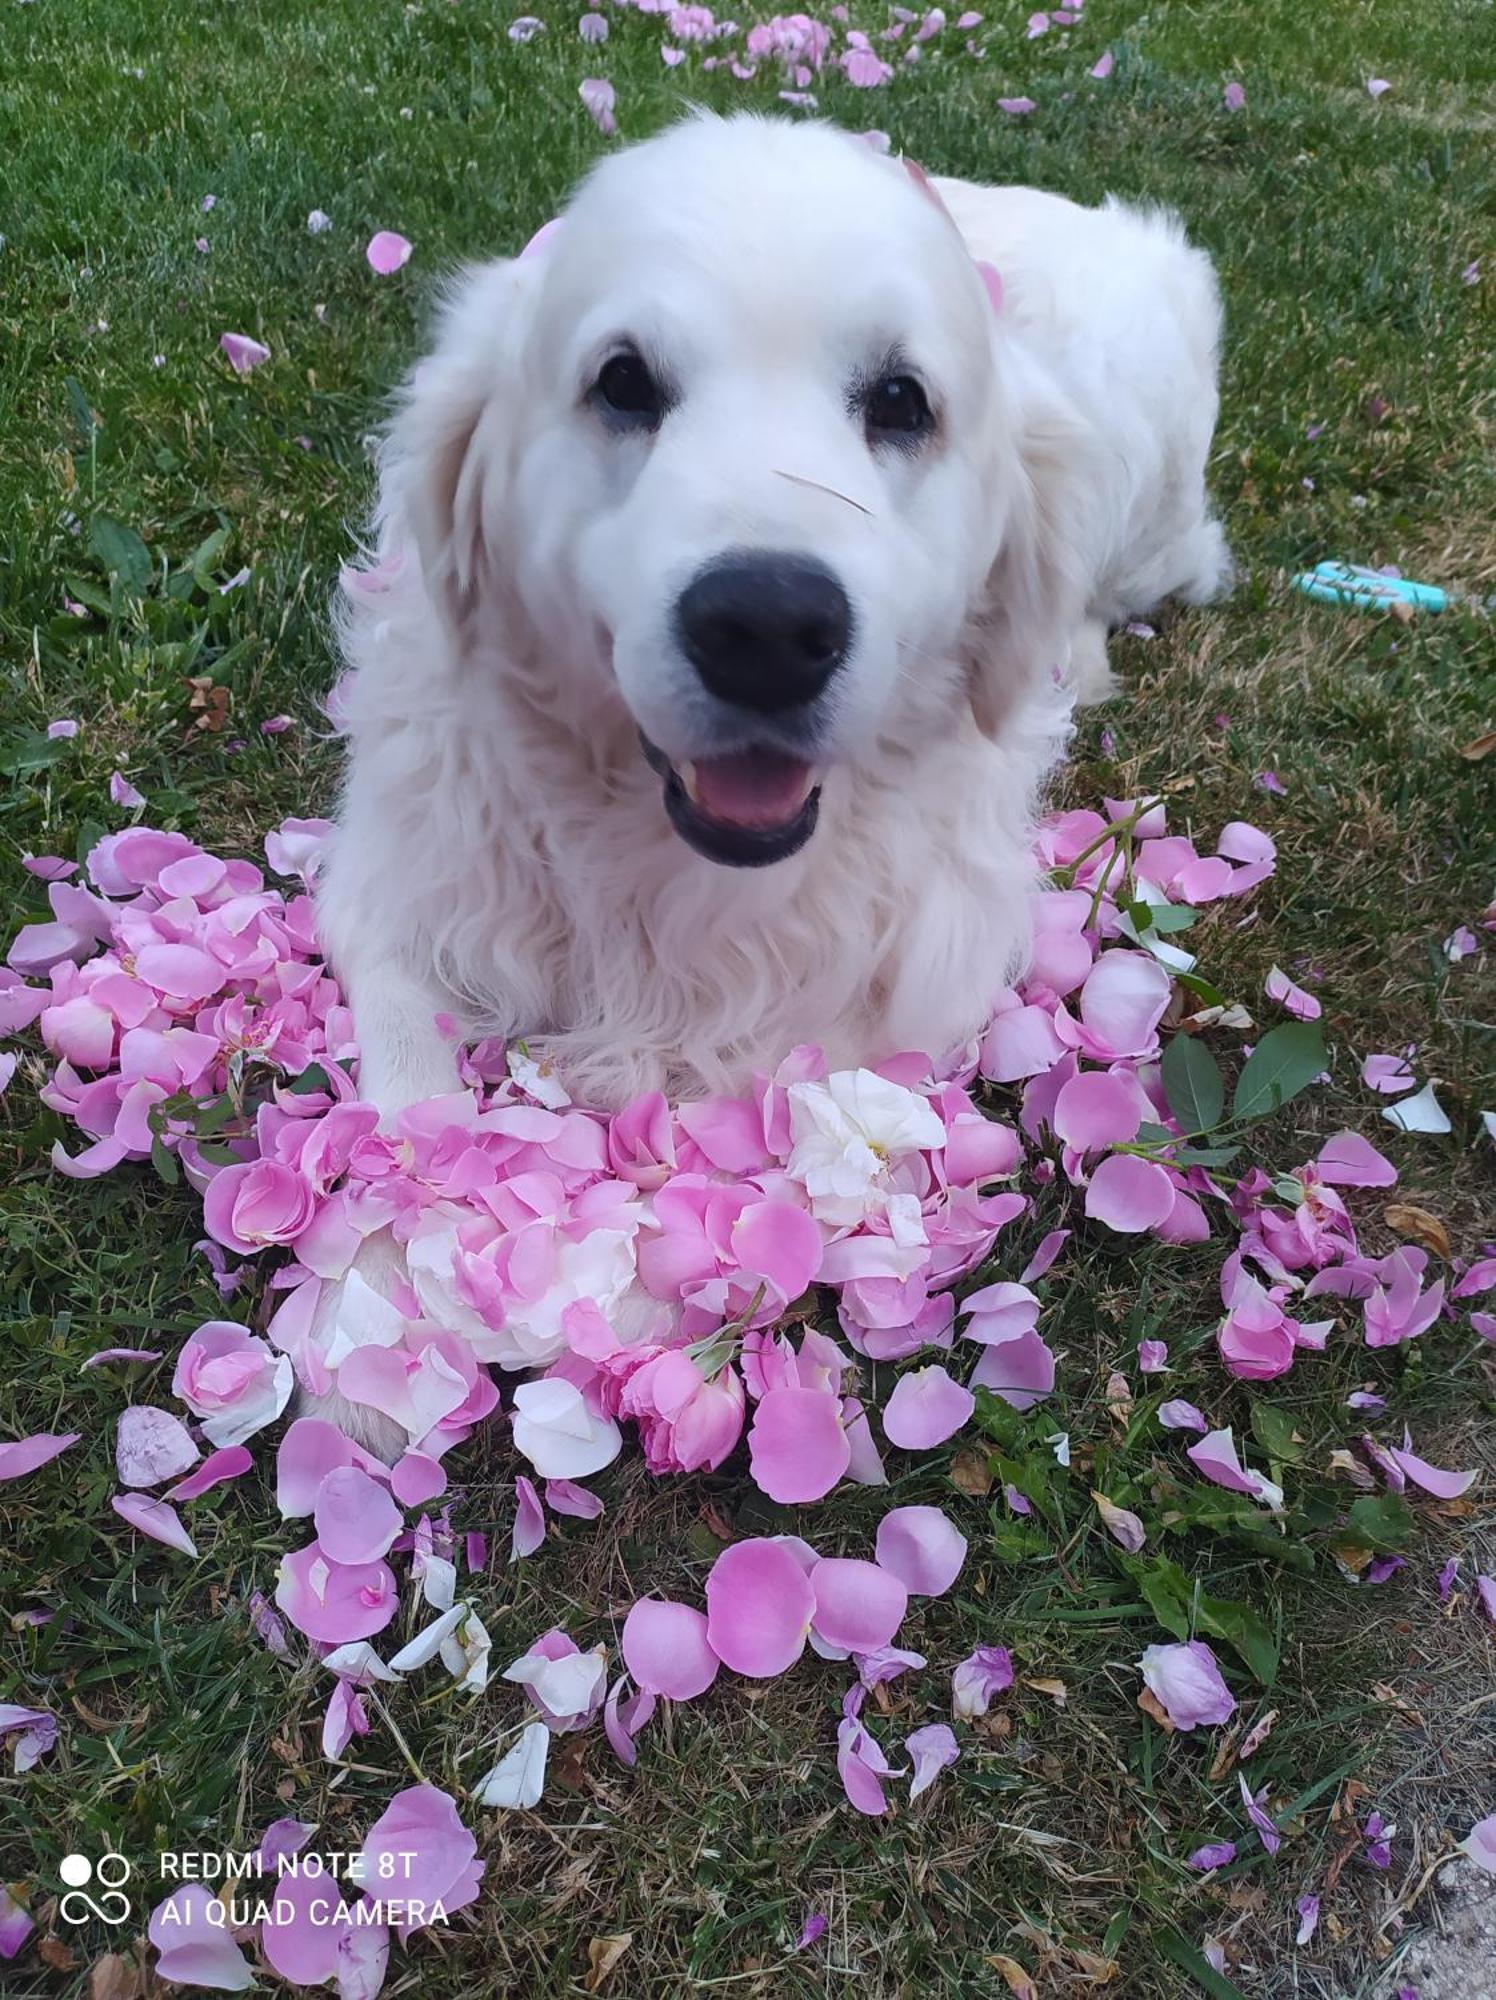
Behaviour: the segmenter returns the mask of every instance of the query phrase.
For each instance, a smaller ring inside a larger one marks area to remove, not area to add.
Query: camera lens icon
[[[128,1920],[131,1909],[130,1899],[120,1891],[131,1876],[131,1866],[125,1856],[107,1851],[95,1862],[81,1852],[63,1856],[58,1869],[59,1876],[67,1891],[59,1900],[59,1913],[63,1921],[71,1925],[84,1925],[91,1915],[107,1925],[118,1925]],[[101,1892],[97,1897],[80,1893],[91,1884]]]

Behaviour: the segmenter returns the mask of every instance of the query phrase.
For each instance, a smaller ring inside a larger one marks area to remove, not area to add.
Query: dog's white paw
[[[1097,620],[1087,620],[1078,629],[1071,644],[1066,677],[1079,705],[1095,705],[1108,699],[1117,689],[1109,664],[1106,627]]]

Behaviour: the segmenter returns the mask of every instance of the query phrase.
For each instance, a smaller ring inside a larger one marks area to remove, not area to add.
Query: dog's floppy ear
[[[1051,672],[1067,670],[1071,650],[1085,618],[1089,576],[1080,541],[1092,447],[1078,418],[1043,386],[1009,378],[1004,384],[1005,420],[994,427],[989,474],[995,509],[1004,524],[1000,544],[965,637],[972,713],[983,734],[997,739],[1020,700]]]
[[[539,275],[533,261],[522,258],[475,267],[466,272],[448,297],[440,317],[434,350],[411,371],[381,454],[380,526],[392,540],[413,542],[429,595],[457,634],[481,596],[500,538],[516,447],[520,354]]]

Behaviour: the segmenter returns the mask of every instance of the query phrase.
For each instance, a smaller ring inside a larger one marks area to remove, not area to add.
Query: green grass
[[[1271,1549],[1228,1509],[1165,1524],[1181,1493],[1106,1412],[1106,1378],[1146,1332],[1167,1336],[1196,1400],[1248,1424],[1210,1354],[1217,1258],[1100,1243],[1048,1283],[1047,1332],[1065,1356],[1059,1395],[1003,1451],[1037,1477],[1044,1431],[1069,1430],[1077,1466],[1053,1487],[1053,1533],[1016,1535],[1000,1502],[953,1493],[939,1461],[814,1517],[815,1537],[861,1551],[888,1500],[944,1499],[974,1542],[958,1591],[911,1621],[930,1672],[890,1689],[892,1729],[938,1714],[949,1665],[979,1639],[1011,1643],[1021,1676],[928,1802],[875,1825],[842,1807],[831,1754],[841,1677],[811,1664],[766,1692],[736,1685],[654,1728],[630,1777],[594,1735],[564,1760],[534,1815],[472,1814],[490,1870],[476,1915],[394,1957],[389,1991],[433,1997],[580,1993],[590,1938],[633,1934],[606,1991],[633,1996],[1003,1994],[1002,1954],[1070,1993],[1116,1961],[1113,1993],[1166,1996],[1192,1985],[1179,1949],[1222,1936],[1245,1993],[1373,1994],[1393,1903],[1443,1837],[1491,1807],[1490,1641],[1472,1616],[1441,1621],[1431,1579],[1447,1552],[1494,1567],[1489,1479],[1469,1510],[1421,1508],[1409,1568],[1374,1593],[1350,1590],[1315,1536]],[[606,50],[583,49],[566,10],[527,48],[482,1],[242,0],[233,7],[43,0],[0,21],[0,820],[0,866],[16,920],[42,909],[23,851],[78,853],[121,817],[106,788],[119,767],[147,794],[150,818],[247,851],[280,815],[327,805],[336,770],[316,706],[333,678],[325,608],[368,496],[366,440],[421,335],[437,280],[462,258],[516,249],[602,145],[575,96],[582,75],[612,77],[625,138],[650,133],[690,98],[774,108],[774,88],[662,68],[658,21],[617,14]],[[1439,946],[1494,890],[1492,771],[1458,752],[1496,722],[1490,619],[1466,607],[1406,629],[1296,600],[1284,572],[1322,556],[1388,563],[1478,597],[1496,590],[1492,456],[1492,38],[1477,0],[1093,2],[1081,27],[1025,42],[1026,5],[989,10],[980,65],[950,36],[885,94],[825,85],[822,110],[855,129],[877,122],[931,170],[1171,201],[1220,263],[1229,321],[1215,481],[1244,574],[1231,603],[1117,648],[1125,698],[1084,725],[1067,791],[1078,803],[1163,785],[1182,825],[1257,817],[1281,844],[1277,880],[1195,934],[1211,976],[1251,1003],[1270,963],[1322,971],[1335,1081],[1270,1132],[1270,1157],[1289,1166],[1337,1123],[1373,1128],[1359,1058],[1415,1039],[1456,1125],[1451,1138],[1394,1142],[1407,1198],[1442,1215],[1465,1253],[1496,1231],[1492,1160],[1476,1115],[1496,1103],[1494,948],[1451,969]],[[112,1424],[126,1398],[166,1400],[168,1363],[128,1383],[78,1365],[98,1345],[173,1345],[216,1310],[190,1196],[136,1170],[86,1185],[56,1178],[29,1054],[0,1111],[0,1435],[78,1428],[87,1443],[4,1495],[0,1605],[58,1615],[0,1632],[0,1700],[44,1700],[64,1716],[64,1743],[24,1781],[0,1775],[0,1868],[44,1914],[62,1853],[118,1847],[149,1877],[157,1850],[248,1845],[278,1812],[322,1821],[318,1846],[353,1847],[408,1765],[461,1794],[517,1708],[504,1692],[467,1704],[418,1677],[337,1773],[316,1750],[325,1681],[270,1656],[249,1631],[246,1598],[269,1585],[282,1537],[259,1475],[194,1506],[195,1564],[134,1541],[110,1515]],[[1289,1822],[1285,1849],[1202,1884],[1181,1857],[1241,1826],[1234,1772],[1211,1779],[1209,1746],[1164,1737],[1134,1708],[1136,1654],[1165,1631],[1089,1515],[1088,1484],[1102,1475],[1204,1591],[1256,1608],[1283,1654],[1270,1697],[1222,1644],[1238,1693],[1281,1717],[1251,1769]],[[736,1474],[660,1487],[628,1461],[605,1475],[602,1526],[567,1525],[518,1573],[495,1567],[479,1596],[501,1665],[551,1622],[591,1644],[644,1588],[695,1597],[722,1524],[746,1533],[782,1519]],[[1347,1338],[1270,1392],[1305,1442],[1287,1480],[1307,1484],[1352,1427],[1340,1399],[1359,1380],[1381,1385],[1433,1457],[1491,1464],[1492,1373],[1468,1335],[1441,1328],[1411,1351],[1370,1355]],[[109,620],[66,617],[98,514],[129,524],[173,568],[222,529],[214,576],[253,575]],[[1341,1846],[1330,1809],[1349,1774],[1402,1826],[1390,1878],[1347,1867],[1313,1946],[1293,1959],[1292,1906]],[[43,1964],[33,1951],[0,1973],[6,1996],[81,1994],[105,1935],[95,1927]],[[466,1452],[461,1522],[507,1539],[508,1454],[495,1436]],[[372,279],[361,246],[377,227],[401,228],[417,252],[398,278]],[[196,732],[184,676],[210,674],[232,694],[227,728]],[[264,338],[274,361],[240,380],[216,352],[225,327]],[[821,1946],[789,1951],[807,1913],[831,1918]],[[59,715],[85,724],[72,745],[38,741]],[[1005,119],[997,95],[1034,96],[1031,119]],[[1388,1243],[1365,1196],[1355,1205],[1369,1243]],[[1246,85],[1246,112],[1221,107],[1227,77]],[[1105,46],[1118,58],[1106,84],[1085,74]],[[1009,1273],[1051,1214],[1002,1257]],[[1287,797],[1252,790],[1270,766]]]

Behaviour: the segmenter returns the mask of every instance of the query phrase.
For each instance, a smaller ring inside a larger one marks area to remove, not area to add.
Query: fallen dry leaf
[[[116,1953],[107,1953],[95,1962],[90,1973],[89,2000],[139,2000],[143,1990],[143,1976],[139,1964]]]
[[[1376,1485],[1375,1477],[1363,1463],[1346,1450],[1338,1449],[1331,1453],[1327,1467],[1327,1474],[1331,1477],[1342,1476],[1364,1491],[1371,1491]]]
[[[1117,1961],[1082,1949],[1071,1948],[1069,1953],[1083,1978],[1090,1984],[1105,1985],[1120,1977],[1121,1969]]]
[[[1260,1884],[1236,1883],[1227,1890],[1226,1899],[1228,1907],[1237,1912],[1258,1912],[1266,1907],[1267,1896]]]
[[[1017,1961],[1003,1954],[991,1954],[986,1960],[1002,1977],[1017,2000],[1039,2000],[1039,1990],[1027,1970]]]
[[[987,1454],[973,1450],[964,1450],[956,1454],[952,1462],[949,1477],[957,1490],[971,1497],[984,1497],[991,1491],[994,1481]]]
[[[66,1973],[76,1969],[77,1961],[72,1948],[59,1938],[47,1937],[40,1942],[37,1948],[38,1955],[50,1968]]]
[[[1039,1677],[1035,1678],[1025,1677],[1022,1684],[1054,1700],[1058,1706],[1064,1707],[1068,1700],[1068,1688],[1063,1680],[1056,1678]]]
[[[1107,1407],[1109,1414],[1124,1426],[1129,1419],[1133,1408],[1133,1396],[1127,1378],[1115,1370],[1109,1377],[1106,1385]]]
[[[125,1727],[134,1730],[138,1729],[146,1720],[145,1713],[107,1717],[90,1708],[75,1694],[70,1697],[74,1710],[89,1728],[106,1733]]]
[[[1383,1218],[1389,1228],[1405,1239],[1418,1243],[1446,1262],[1452,1257],[1452,1247],[1448,1233],[1442,1221],[1424,1208],[1409,1203],[1391,1203],[1384,1208]]]
[[[1219,1744],[1208,1771],[1208,1782],[1216,1782],[1230,1772],[1236,1760],[1236,1745],[1240,1735],[1239,1727],[1233,1726]]]
[[[1372,1694],[1379,1700],[1396,1709],[1416,1727],[1421,1729],[1427,1726],[1421,1713],[1393,1688],[1384,1682],[1373,1682],[1371,1689]]]
[[[584,1984],[587,1993],[599,1993],[613,1970],[632,1946],[633,1933],[622,1933],[590,1939],[587,1947],[589,1968]]]
[[[198,731],[221,732],[227,721],[232,700],[231,690],[214,683],[211,676],[188,676],[186,682],[190,690],[189,708],[197,712],[193,728]]]
[[[1496,729],[1482,734],[1460,748],[1459,755],[1467,761],[1480,761],[1496,751]]]
[[[1137,1697],[1136,1705],[1156,1723],[1169,1736],[1174,1733],[1175,1726],[1158,1700],[1149,1689],[1145,1688]]]
[[[1359,1577],[1373,1559],[1374,1552],[1368,1547],[1348,1541],[1337,1541],[1330,1544],[1331,1553],[1344,1570],[1354,1577]]]

